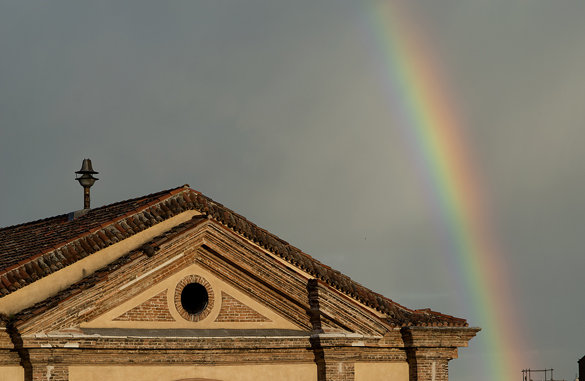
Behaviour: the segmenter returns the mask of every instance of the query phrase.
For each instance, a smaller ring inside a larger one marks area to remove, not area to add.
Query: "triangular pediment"
[[[197,264],[193,264],[167,276],[164,280],[146,289],[141,293],[87,322],[81,323],[80,328],[120,328],[143,329],[277,329],[298,330],[302,328],[288,320],[247,293],[240,291]],[[207,299],[200,311],[188,311],[189,298],[196,300],[203,297]],[[195,291],[189,294],[189,285],[194,285]]]
[[[22,327],[23,332],[30,334],[57,332],[73,328],[88,333],[106,334],[123,330],[177,330],[197,331],[201,334],[211,335],[222,330],[241,330],[243,335],[250,330],[272,334],[297,334],[294,332],[344,332],[379,336],[391,329],[376,311],[366,308],[324,282],[315,279],[301,269],[294,267],[248,240],[230,231],[216,221],[198,218],[177,226],[156,241],[156,252],[141,249],[132,251],[106,268],[77,285],[85,289],[81,292],[73,286],[64,292],[68,296],[54,308],[45,311],[25,323]]]
[[[178,225],[173,234],[166,234],[170,239],[159,238],[155,254],[147,255],[144,249],[135,250],[92,276],[60,293],[56,299],[64,299],[55,306],[42,312],[25,323],[21,328],[27,334],[48,333],[79,329],[86,333],[112,332],[119,330],[207,330],[209,334],[219,330],[236,330],[278,333],[310,332],[313,328],[310,319],[306,285],[308,281],[302,275],[268,257],[248,242],[226,231],[214,221],[200,219],[194,223]]]

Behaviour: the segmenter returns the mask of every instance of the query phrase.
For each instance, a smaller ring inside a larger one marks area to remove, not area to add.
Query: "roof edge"
[[[170,190],[167,194],[161,196],[158,202],[146,208],[139,208],[132,213],[111,219],[100,226],[78,234],[77,238],[49,247],[31,255],[15,264],[0,271],[0,298],[10,294],[48,275],[56,272],[84,258],[153,226],[185,211],[195,209],[193,204],[188,205],[180,194],[190,191],[188,185]]]
[[[234,232],[253,242],[259,246],[323,282],[366,306],[388,315],[387,322],[396,327],[412,326],[422,324],[436,324],[440,326],[461,327],[468,327],[466,319],[458,318],[429,310],[411,310],[380,294],[374,292],[336,270],[322,263],[275,235],[259,227],[238,214],[198,192],[192,190],[182,194],[194,204],[196,209],[203,213],[208,215]]]

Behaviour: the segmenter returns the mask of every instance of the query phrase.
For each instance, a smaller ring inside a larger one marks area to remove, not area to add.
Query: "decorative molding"
[[[207,317],[213,308],[214,304],[214,293],[208,281],[203,277],[196,275],[189,275],[181,280],[176,286],[174,296],[174,302],[177,312],[186,320],[193,322],[201,321]],[[193,283],[197,283],[203,285],[208,293],[208,300],[207,305],[204,310],[196,314],[191,314],[184,309],[181,302],[181,295],[183,290],[187,285]]]

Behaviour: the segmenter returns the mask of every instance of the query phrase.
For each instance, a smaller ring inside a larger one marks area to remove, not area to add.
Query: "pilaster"
[[[18,353],[14,347],[14,345],[5,325],[1,320],[0,322],[0,367],[9,367],[20,366],[20,357]]]
[[[315,354],[315,360],[318,370],[318,381],[355,381],[355,362],[357,354],[355,347],[352,347],[352,343],[355,342],[357,337],[362,337],[360,334],[355,336],[340,334],[317,334],[311,337],[312,346]]]
[[[68,350],[54,348],[28,349],[30,362],[32,369],[32,378],[30,381],[69,381],[69,365],[66,360],[71,355]],[[29,381],[28,378],[24,381]]]
[[[448,381],[448,362],[452,359],[457,358],[457,347],[467,347],[468,341],[476,335],[480,328],[444,327],[403,327],[401,331],[406,351],[409,368],[409,381]]]
[[[457,348],[411,348],[407,350],[407,359],[409,366],[409,381],[448,381],[448,361],[457,357]]]
[[[69,367],[65,365],[59,364],[50,365],[50,363],[45,364],[41,364],[33,365],[32,377],[32,381],[69,381]]]

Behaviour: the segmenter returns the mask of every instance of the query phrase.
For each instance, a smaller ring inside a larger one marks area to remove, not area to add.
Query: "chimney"
[[[76,179],[84,189],[84,210],[90,209],[90,189],[93,185],[97,179],[93,175],[99,173],[93,170],[91,161],[88,157],[88,159],[83,159],[82,166],[80,170],[74,173],[82,175],[79,177],[76,176]]]

